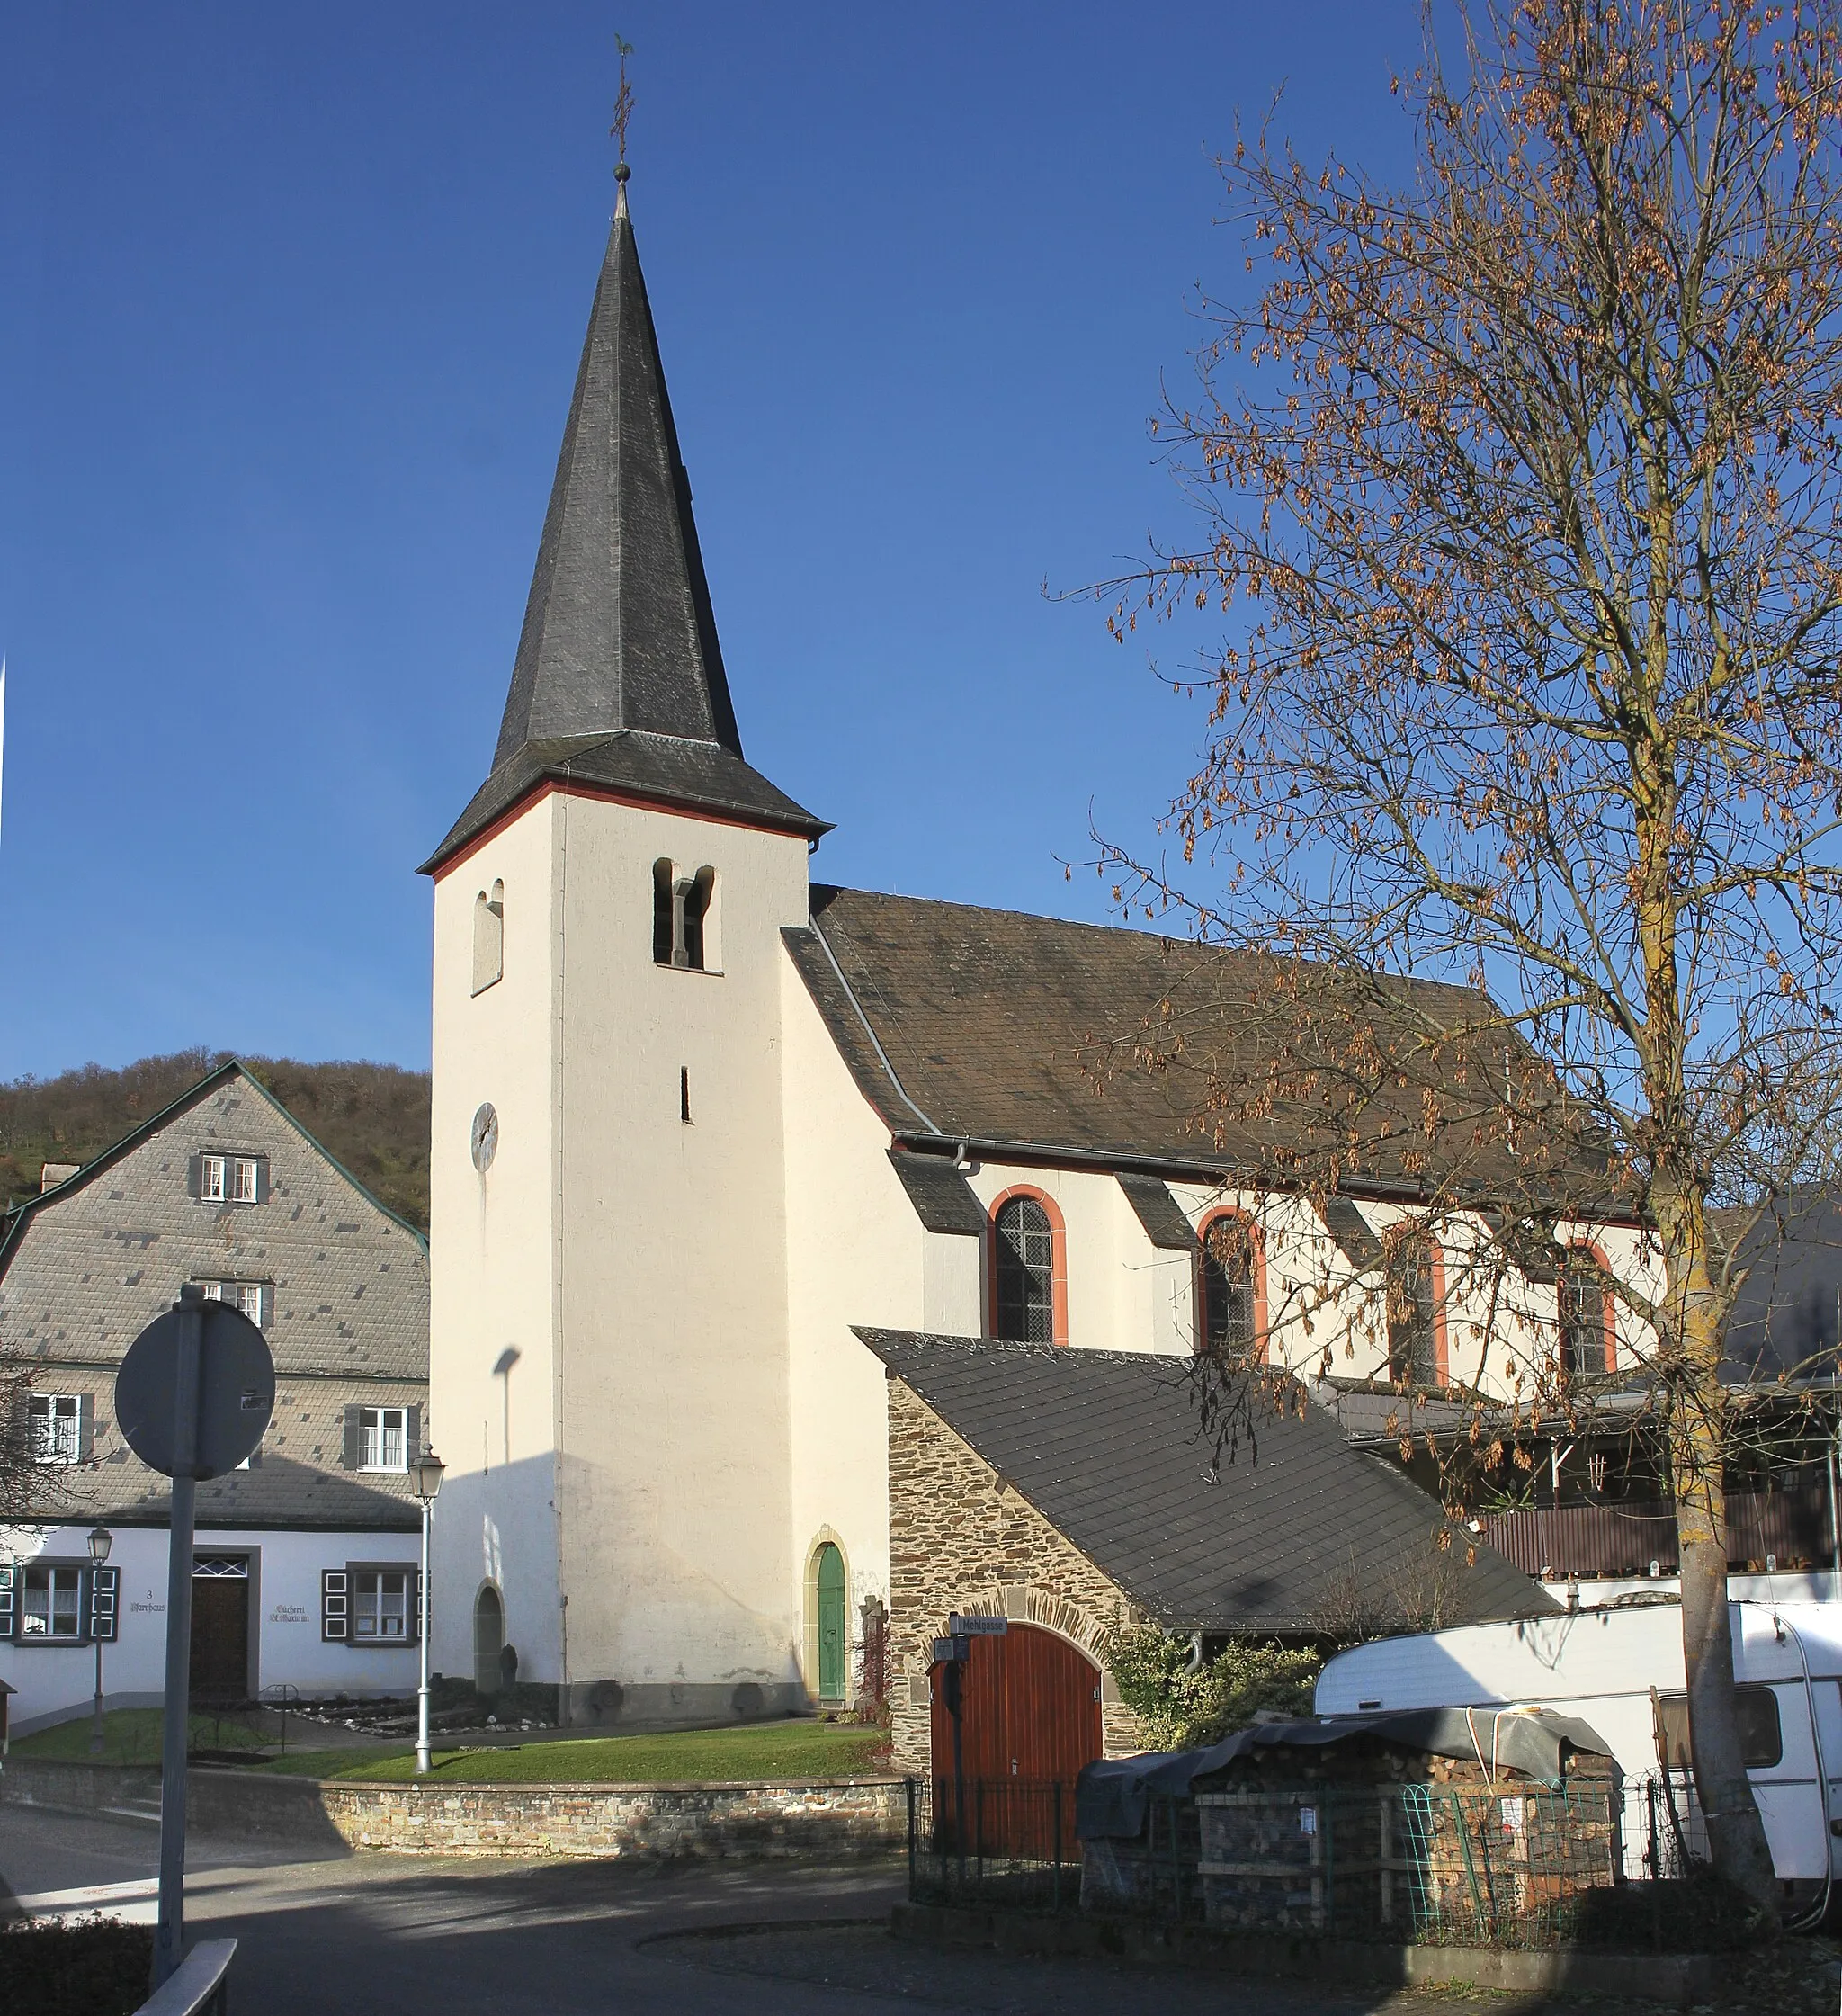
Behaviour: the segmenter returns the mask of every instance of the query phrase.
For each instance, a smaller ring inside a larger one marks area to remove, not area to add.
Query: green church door
[[[847,1697],[845,1567],[838,1547],[827,1542],[818,1551],[817,1570],[818,1659],[818,1696],[823,1701],[840,1702]]]

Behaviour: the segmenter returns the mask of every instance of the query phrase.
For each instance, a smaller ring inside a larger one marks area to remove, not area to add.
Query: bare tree
[[[1842,820],[1842,227],[1837,176],[1842,32],[1829,1],[1480,0],[1461,17],[1462,66],[1447,70],[1429,29],[1422,69],[1397,84],[1418,118],[1414,184],[1389,191],[1339,163],[1310,168],[1265,130],[1222,164],[1232,218],[1246,226],[1251,303],[1211,300],[1198,400],[1162,422],[1206,536],[1107,588],[1118,635],[1196,609],[1227,621],[1229,639],[1192,678],[1213,697],[1204,758],[1173,811],[1180,862],[1105,855],[1122,902],[1188,909],[1195,935],[1238,955],[1204,958],[1127,1048],[1158,1071],[1188,1075],[1199,1126],[1238,1142],[1250,1190],[1409,1196],[1363,1290],[1404,1393],[1425,1310],[1418,1242],[1438,1230],[1441,1305],[1462,1313],[1466,1361],[1442,1373],[1453,1392],[1508,1394],[1516,1421],[1578,1406],[1614,1374],[1579,1341],[1607,1297],[1619,1378],[1643,1366],[1674,1480],[1695,1775],[1717,1865],[1763,1904],[1775,1890],[1735,1729],[1723,1470],[1742,1422],[1721,1371],[1745,1228],[1833,1165],[1838,1122],[1838,820]],[[1285,1317],[1332,1354],[1330,1302],[1353,1287],[1336,1255]],[[1473,1435],[1501,1436],[1500,1415],[1480,1407]]]

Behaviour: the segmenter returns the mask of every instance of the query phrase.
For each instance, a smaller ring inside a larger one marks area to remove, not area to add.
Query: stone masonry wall
[[[1105,1755],[1124,1755],[1149,1747],[1137,1716],[1118,1698],[1100,1651],[1106,1634],[1118,1623],[1138,1621],[1127,1597],[899,1378],[888,1385],[890,1559],[890,1680],[894,1766],[901,1773],[925,1776],[930,1769],[929,1673],[932,1639],[946,1632],[949,1613],[999,1615],[1043,1626],[1077,1644],[1102,1670],[1102,1733]]]
[[[897,1854],[906,1840],[907,1792],[899,1779],[863,1779],[790,1784],[525,1785],[371,1784],[269,1778],[245,1771],[194,1769],[187,1773],[191,1825],[201,1835],[468,1858],[553,1856],[641,1860],[799,1859],[835,1860]],[[0,1768],[0,1803],[73,1811],[148,1808],[159,1797],[157,1770],[73,1764],[13,1757]]]

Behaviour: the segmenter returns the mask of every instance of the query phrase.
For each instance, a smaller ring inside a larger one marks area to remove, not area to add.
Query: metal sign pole
[[[190,1645],[196,1482],[195,1470],[204,1307],[188,1299],[181,1305],[175,1367],[166,1648],[162,1754],[161,1823],[157,1920],[151,1973],[152,1987],[158,1989],[178,1967],[184,1955],[183,1918],[189,1716]]]

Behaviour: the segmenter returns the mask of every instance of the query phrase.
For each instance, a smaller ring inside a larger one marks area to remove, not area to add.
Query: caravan
[[[1605,1740],[1628,1780],[1663,1774],[1692,1843],[1702,1832],[1687,1770],[1687,1725],[1680,1608],[1672,1602],[1577,1608],[1534,1617],[1380,1640],[1347,1650],[1328,1661],[1316,1686],[1315,1707],[1320,1716],[1432,1706],[1474,1709],[1481,1760],[1491,1743],[1491,1711],[1511,1704],[1539,1705],[1587,1722]],[[1778,1876],[1803,1900],[1819,1901],[1842,1862],[1842,1605],[1735,1602],[1730,1607],[1742,1744]]]

